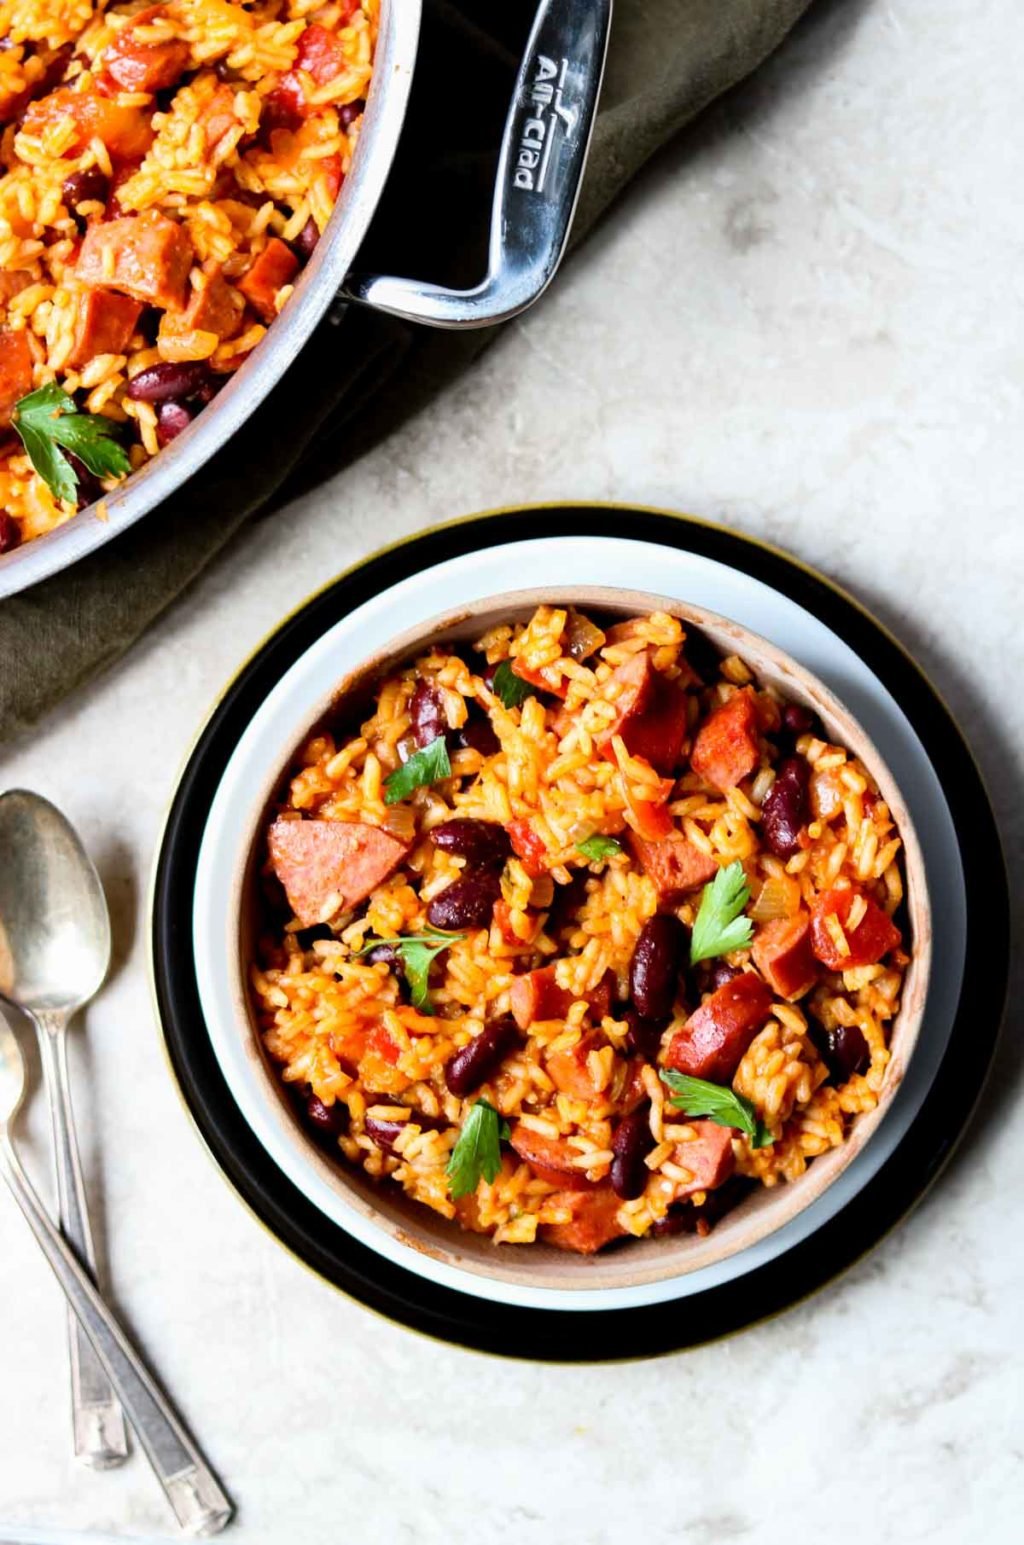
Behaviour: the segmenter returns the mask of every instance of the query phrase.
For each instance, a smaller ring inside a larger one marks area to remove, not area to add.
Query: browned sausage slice
[[[772,990],[754,973],[745,971],[716,990],[689,1018],[681,1029],[674,1034],[669,1044],[666,1060],[668,1066],[689,1075],[718,1083],[728,1083],[758,1030],[770,1012],[773,1000]]]
[[[406,846],[383,829],[363,823],[326,820],[291,820],[279,817],[270,828],[269,847],[272,865],[298,921],[304,926],[311,926],[350,909],[363,900],[394,871],[407,852]]]
[[[690,890],[707,882],[717,873],[718,865],[713,857],[704,853],[679,832],[654,840],[642,838],[634,832],[628,832],[628,840],[635,856],[656,887],[660,904],[670,907],[678,905]]]
[[[520,1122],[513,1124],[509,1144],[522,1160],[528,1164],[538,1178],[567,1190],[591,1190],[593,1186],[582,1169],[574,1168],[571,1162],[578,1152],[570,1148],[564,1139],[551,1137],[537,1132]]]
[[[68,358],[68,363],[77,368],[84,365],[97,356],[107,354],[118,355],[125,352],[143,308],[140,302],[127,296],[97,288],[86,290],[81,296],[78,307],[72,351]]]
[[[802,911],[794,916],[774,919],[759,927],[755,936],[752,949],[753,962],[778,996],[788,1000],[798,999],[813,986],[818,976],[818,965],[811,947],[809,914]]]
[[[602,1185],[586,1193],[574,1192],[559,1193],[549,1200],[571,1210],[572,1216],[568,1222],[542,1226],[542,1238],[555,1247],[587,1255],[593,1254],[626,1232],[616,1218],[621,1202],[609,1185]]]
[[[735,1168],[735,1157],[732,1145],[733,1130],[707,1120],[685,1122],[698,1134],[694,1138],[677,1145],[674,1157],[677,1164],[691,1172],[694,1181],[685,1184],[676,1192],[677,1200],[699,1191],[711,1191],[729,1178]]]
[[[184,303],[186,283],[192,262],[193,248],[187,231],[183,226],[152,209],[139,215],[123,217],[90,225],[85,235],[76,268],[77,277],[85,283],[121,291],[143,302],[163,308],[180,309]]]
[[[756,767],[760,758],[757,715],[753,693],[748,688],[738,693],[710,715],[697,734],[691,756],[691,767],[706,783],[723,792],[736,785]]]

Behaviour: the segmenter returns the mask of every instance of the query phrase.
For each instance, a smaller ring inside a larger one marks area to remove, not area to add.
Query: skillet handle
[[[504,322],[533,304],[554,276],[567,243],[596,112],[611,20],[612,0],[542,0],[521,65],[503,136],[492,212],[487,277],[472,290],[458,291],[411,279],[374,275],[350,275],[343,293],[350,299],[406,319],[445,329],[474,328]]]

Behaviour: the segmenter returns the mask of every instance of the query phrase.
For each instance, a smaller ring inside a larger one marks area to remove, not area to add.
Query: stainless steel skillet
[[[63,526],[0,557],[0,599],[65,568],[108,541],[156,507],[226,444],[274,386],[329,308],[338,301],[353,301],[431,326],[454,329],[494,325],[522,311],[540,295],[557,270],[568,237],[595,116],[611,18],[612,0],[542,0],[522,61],[504,130],[492,211],[488,272],[476,287],[459,292],[401,277],[351,274],[352,265],[383,192],[397,150],[413,77],[419,39],[422,0],[382,0],[375,70],[357,152],[329,224],[288,305],[252,356],[190,427],[107,498],[108,520],[100,521],[86,508]]]

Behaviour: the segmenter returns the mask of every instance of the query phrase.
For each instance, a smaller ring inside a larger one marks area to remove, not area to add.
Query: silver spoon
[[[29,1016],[36,1026],[50,1110],[60,1223],[66,1237],[94,1279],[96,1262],[75,1131],[67,1068],[66,1031],[71,1016],[97,992],[107,972],[110,955],[110,928],[105,898],[98,875],[72,827],[54,806],[36,794],[15,790],[0,795],[0,996]],[[74,1452],[81,1461],[99,1469],[121,1464],[128,1453],[123,1416],[106,1377],[76,1317],[68,1311]]]
[[[11,1124],[21,1104],[25,1087],[25,1067],[17,1039],[0,1013],[0,1172],[12,1191],[122,1405],[183,1530],[192,1535],[208,1536],[221,1531],[233,1516],[233,1507],[203,1456],[99,1294],[96,1287],[46,1211],[21,1166],[11,1139]]]

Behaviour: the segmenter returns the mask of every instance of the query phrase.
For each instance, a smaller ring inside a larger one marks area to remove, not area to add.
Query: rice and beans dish
[[[813,713],[759,683],[739,656],[725,657],[667,613],[612,621],[542,605],[527,622],[493,626],[472,646],[438,644],[379,684],[362,724],[319,728],[302,748],[265,835],[260,930],[250,981],[264,1043],[309,1130],[342,1162],[498,1243],[544,1243],[589,1255],[615,1240],[707,1230],[748,1191],[797,1179],[815,1157],[844,1143],[855,1117],[878,1104],[906,965],[901,844],[891,813],[865,766],[827,736]]]
[[[0,0],[0,554],[55,527],[101,497],[181,432],[257,346],[284,305],[329,219],[357,142],[372,69],[380,0],[174,0],[107,4],[104,0]]]

